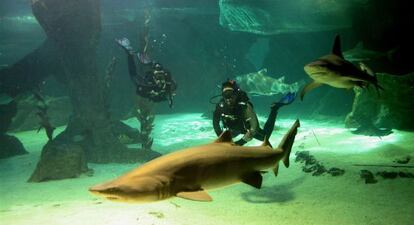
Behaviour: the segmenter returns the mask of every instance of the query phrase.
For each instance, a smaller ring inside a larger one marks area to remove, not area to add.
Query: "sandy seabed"
[[[326,122],[303,120],[294,145],[290,168],[281,168],[276,179],[272,173],[264,174],[263,188],[259,190],[242,183],[209,192],[214,202],[197,202],[176,198],[149,204],[137,204],[115,203],[93,196],[87,191],[90,186],[116,177],[138,166],[137,164],[88,164],[94,171],[94,175],[90,177],[84,175],[78,178],[40,183],[26,183],[39,159],[42,147],[46,142],[46,135],[32,131],[22,132],[14,134],[21,140],[30,154],[0,160],[0,225],[111,225],[118,224],[129,225],[140,224],[144,225],[179,224],[185,225],[208,224],[216,225],[223,224],[256,224],[260,225],[275,224],[294,224],[393,225],[414,225],[414,178],[383,179],[379,177],[377,184],[366,184],[360,177],[360,170],[368,169],[375,173],[379,171],[401,171],[414,173],[414,169],[369,167],[360,167],[353,164],[391,164],[394,159],[409,155],[414,159],[414,133],[394,130],[393,134],[380,138],[354,135],[339,122]],[[164,154],[178,149],[210,142],[216,138],[210,120],[201,118],[199,114],[174,114],[156,116],[153,149]],[[343,176],[333,177],[328,174],[317,176],[302,172],[302,163],[295,163],[294,152],[307,150],[328,168],[337,167],[346,171]],[[275,146],[293,123],[294,119],[280,119],[270,142]],[[131,119],[124,122],[132,126],[139,125]],[[253,141],[248,145],[259,145],[259,141]],[[65,127],[60,127],[56,133],[62,131]],[[413,165],[412,161],[407,165]]]

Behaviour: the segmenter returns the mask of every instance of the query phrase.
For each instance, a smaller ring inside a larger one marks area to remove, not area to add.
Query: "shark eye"
[[[119,190],[116,188],[110,188],[106,190],[109,192],[115,192]]]

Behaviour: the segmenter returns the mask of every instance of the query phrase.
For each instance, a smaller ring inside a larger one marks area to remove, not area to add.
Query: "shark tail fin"
[[[280,143],[278,147],[284,152],[284,155],[282,159],[285,166],[287,169],[289,166],[289,159],[291,151],[297,132],[298,127],[300,127],[300,123],[297,119],[290,129],[285,135]]]

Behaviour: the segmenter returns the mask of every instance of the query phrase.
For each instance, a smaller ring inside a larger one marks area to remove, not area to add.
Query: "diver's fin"
[[[243,175],[241,180],[242,182],[254,187],[258,189],[262,188],[261,187],[263,178],[260,171],[253,171],[255,172],[248,173]]]
[[[315,81],[313,81],[305,85],[300,94],[300,97],[303,102],[304,95],[308,92],[322,85],[323,84]]]
[[[273,169],[274,175],[277,176],[278,174],[279,167],[279,163],[278,161]]]
[[[341,48],[340,36],[338,35],[336,35],[334,43],[332,50],[332,54],[336,55],[342,58],[343,59],[344,59]]]
[[[200,191],[188,192],[180,192],[176,194],[176,196],[182,198],[190,200],[199,201],[212,201],[212,198],[206,191],[202,190],[198,190]]]
[[[230,130],[226,130],[224,131],[223,131],[221,135],[215,140],[215,143],[224,143],[222,142],[229,143],[233,143],[232,136]]]
[[[285,135],[280,143],[278,147],[281,148],[284,153],[283,160],[283,162],[286,168],[290,167],[289,166],[289,159],[291,151],[297,132],[298,127],[300,127],[300,123],[297,119],[290,129]]]
[[[264,141],[261,146],[268,146],[272,148],[272,146],[269,141],[268,137],[266,137],[265,136]]]

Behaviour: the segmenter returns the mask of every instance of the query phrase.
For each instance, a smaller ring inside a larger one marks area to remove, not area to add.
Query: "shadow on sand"
[[[262,189],[243,193],[241,195],[244,200],[251,203],[273,203],[277,202],[282,203],[294,200],[295,196],[292,189],[300,184],[304,181],[306,177],[302,176],[294,180],[289,183],[283,184],[278,184],[268,187],[262,187]]]

